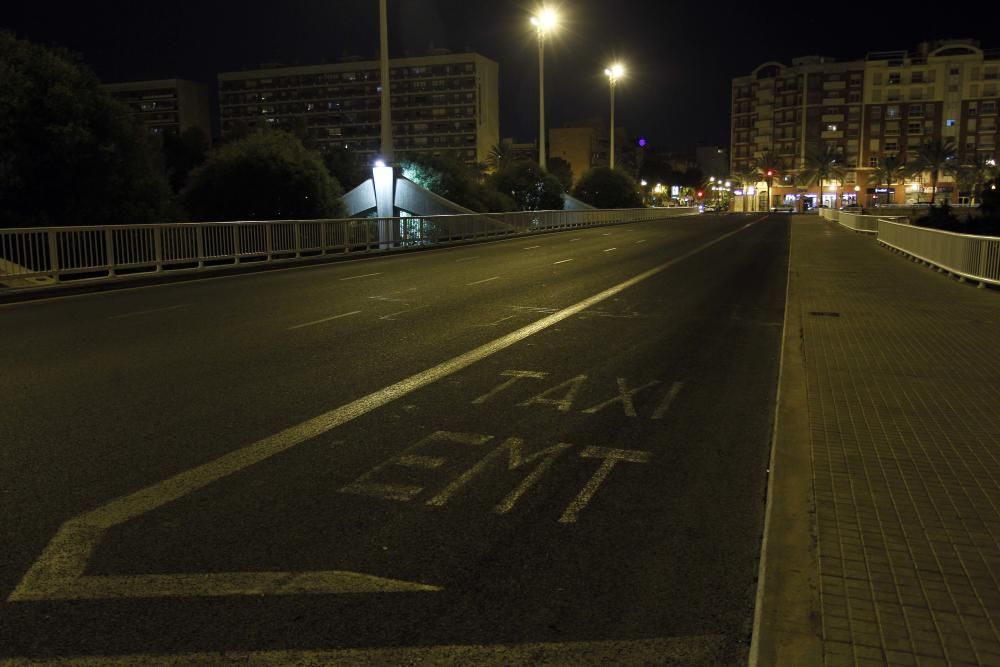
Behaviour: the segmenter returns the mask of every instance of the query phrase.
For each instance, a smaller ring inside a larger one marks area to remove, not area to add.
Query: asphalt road
[[[0,306],[0,456],[0,658],[94,658],[95,665],[123,655],[127,664],[186,655],[199,664],[259,659],[261,664],[569,664],[739,664],[749,642],[787,273],[789,227],[783,217],[698,216],[556,234],[402,256]]]

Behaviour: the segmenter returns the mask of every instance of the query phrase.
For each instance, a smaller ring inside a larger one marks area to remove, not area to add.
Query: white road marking
[[[663,400],[650,419],[661,419],[670,407],[683,387],[683,382],[674,382],[671,387],[668,393]]]
[[[466,286],[473,286],[497,280],[501,276],[495,276],[490,278],[478,281],[467,283]]]
[[[648,463],[650,456],[649,452],[634,450],[612,449],[601,447],[588,447],[580,456],[584,458],[603,458],[603,462],[578,495],[570,504],[559,519],[559,523],[575,523],[581,510],[585,507],[593,497],[597,490],[607,477],[613,467],[620,461],[639,463]]]
[[[542,247],[539,245],[534,245],[536,246],[525,247],[524,250],[529,250],[536,249]]]
[[[591,408],[583,410],[584,413],[591,414],[596,413],[617,402],[621,402],[624,412],[626,416],[635,418],[637,415],[632,398],[636,394],[641,391],[648,388],[659,384],[659,380],[654,380],[634,389],[629,390],[627,386],[625,378],[617,378],[618,395],[606,401]]]
[[[399,311],[383,316],[378,319],[388,321],[395,321],[395,317],[399,315],[431,307],[428,305],[424,305],[413,308],[403,310]]]
[[[377,276],[382,274],[381,272],[352,276],[338,279],[341,281],[347,281],[359,279],[369,277]]]
[[[107,531],[159,508],[371,412],[426,386],[467,368],[659,274],[685,260],[748,229],[768,216],[763,216],[596,294],[487,343],[362,397],[198,466],[111,501],[70,519],[63,524],[9,596],[8,602],[67,599],[134,598],[256,594],[320,593],[341,590],[353,582],[348,579],[368,576],[357,573],[325,572],[242,573],[104,576],[85,575],[91,557]],[[390,581],[389,590],[437,590],[426,584]],[[245,585],[236,590],[225,581],[227,577],[242,577]]]
[[[570,239],[570,242],[573,242],[581,240],[578,236],[577,238]]]
[[[180,304],[182,305],[177,305],[160,308],[132,312],[108,317],[107,320],[115,320],[144,315],[149,314],[162,312],[184,308],[188,307],[190,304]]]
[[[609,236],[612,234],[609,232],[605,233],[602,233],[602,236]]]
[[[496,667],[514,665],[576,665],[580,666],[620,664],[625,655],[632,664],[663,664],[677,657],[677,664],[708,664],[727,638],[722,635],[704,635],[632,640],[614,640],[587,642],[503,644],[487,645],[448,645],[380,648],[358,648],[315,650],[217,651],[203,653],[139,654],[111,656],[79,656],[43,659],[17,657],[0,660],[1,667],[131,667],[135,665],[154,667],[284,667],[288,665],[303,667],[318,667],[330,665],[357,667],[376,665],[477,665],[485,667]]]
[[[480,404],[484,403],[500,392],[508,388],[520,379],[528,378],[535,379],[544,379],[549,373],[533,371],[507,370],[500,374],[501,376],[510,378],[497,386],[489,392],[473,400],[472,404]]]
[[[636,241],[635,244],[640,244],[646,242],[646,240],[644,239],[642,240]]]
[[[581,374],[543,392],[517,405],[520,406],[526,406],[538,404],[556,406],[557,410],[564,412],[568,412],[571,408],[577,393],[582,385],[587,380],[587,375]],[[553,398],[548,398],[548,395],[563,391],[562,397],[557,399]]]
[[[473,256],[475,257],[470,257],[456,260],[456,263],[458,263],[470,261],[481,258],[479,257],[481,256]]]
[[[303,328],[324,323],[338,319],[358,314],[359,314],[363,311],[354,311],[345,313],[325,318],[318,320],[289,327],[289,331]]]
[[[609,252],[617,250],[616,246],[612,248],[606,249],[602,252]]]
[[[574,261],[574,259],[568,259],[559,261],[553,263],[553,265],[556,265]]]
[[[516,316],[512,315],[511,316],[507,316],[499,319],[493,322],[487,324],[477,325],[481,327],[494,326],[498,325],[500,323],[510,319],[512,319]]]

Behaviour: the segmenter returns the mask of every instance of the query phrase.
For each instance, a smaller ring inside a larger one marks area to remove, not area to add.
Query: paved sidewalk
[[[782,495],[780,482],[773,488],[769,543],[779,534],[776,549],[767,551],[767,586],[811,568],[814,591],[800,585],[798,609],[774,610],[775,596],[765,593],[764,615],[778,623],[786,611],[789,623],[820,635],[812,645],[822,653],[797,664],[878,666],[893,665],[1000,665],[1000,296],[1000,292],[967,286],[878,246],[874,239],[812,216],[793,217],[789,307],[782,391],[788,392],[785,374],[796,363],[803,373],[806,399],[798,437],[782,429],[796,427],[779,414],[776,442],[795,443],[789,449],[811,447],[812,498]],[[805,506],[814,501],[813,543],[800,534],[798,555],[780,548],[784,508]],[[794,664],[773,646],[789,628],[775,628],[757,664]],[[776,445],[775,471],[782,472],[783,450]],[[808,475],[807,463],[797,471]]]

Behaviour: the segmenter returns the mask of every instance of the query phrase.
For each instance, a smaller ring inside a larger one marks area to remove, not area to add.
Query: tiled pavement
[[[878,246],[873,237],[857,234],[815,216],[793,217],[791,279],[797,282],[799,299],[789,306],[800,308],[820,566],[819,586],[824,664],[828,666],[943,665],[1000,665],[1000,299],[1000,291],[975,289]]]

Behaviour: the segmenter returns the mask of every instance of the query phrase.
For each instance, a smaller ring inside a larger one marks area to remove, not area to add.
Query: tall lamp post
[[[605,69],[605,75],[608,77],[610,86],[610,169],[615,169],[615,92],[617,81],[624,76],[625,70],[623,64],[617,63]]]
[[[543,170],[546,169],[546,147],[544,89],[544,41],[548,33],[556,27],[558,20],[557,14],[553,10],[546,8],[541,8],[536,15],[531,17],[531,24],[537,29],[538,45],[539,80],[539,164]]]

